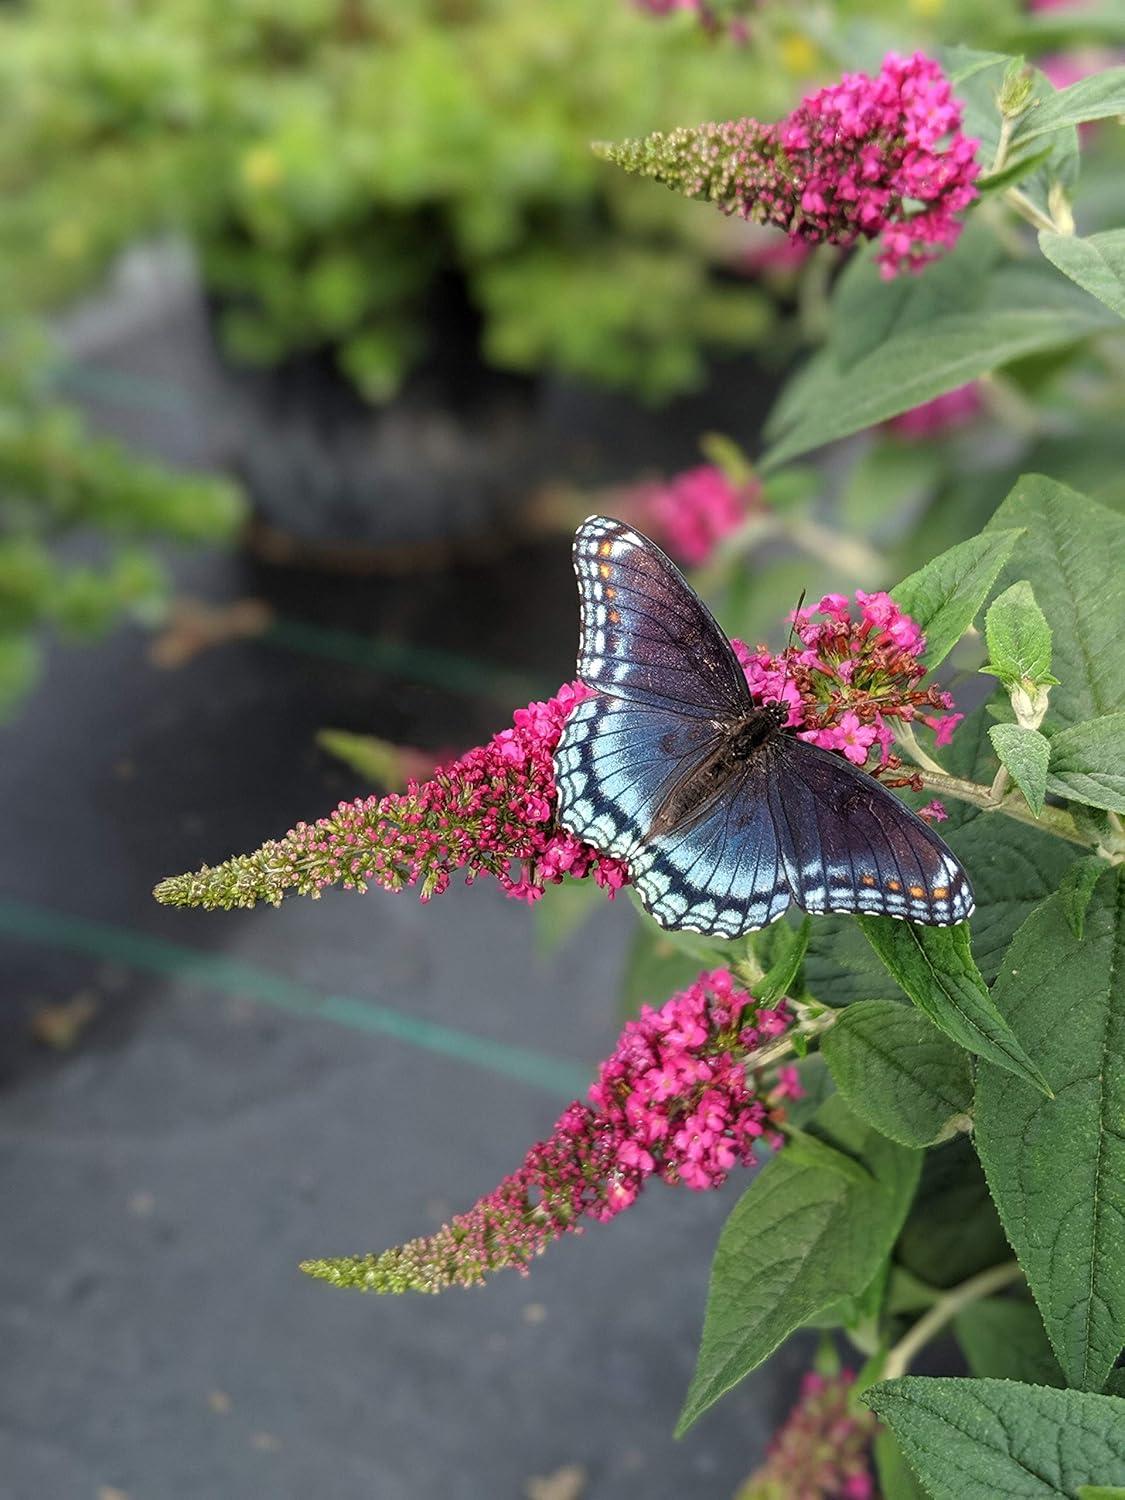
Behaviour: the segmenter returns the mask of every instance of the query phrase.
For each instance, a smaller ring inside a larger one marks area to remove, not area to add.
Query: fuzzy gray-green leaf
[[[907,1377],[873,1386],[863,1399],[891,1428],[933,1500],[1075,1500],[1080,1486],[1087,1483],[1125,1484],[1125,1406],[1117,1398],[993,1379]]]
[[[891,591],[891,598],[915,621],[926,636],[925,664],[931,670],[939,664],[973,622],[998,575],[1011,554],[1020,534],[1018,528],[1007,531],[989,531],[957,544],[904,580]]]
[[[872,947],[910,999],[943,1031],[960,1046],[992,1062],[1048,1093],[1048,1087],[1041,1073],[994,1004],[971,954],[967,924],[950,927],[927,927],[878,916],[861,916],[856,919]]]
[[[1047,788],[1058,796],[1117,813],[1125,813],[1125,711],[1080,723],[1057,733],[1051,741]]]
[[[1013,723],[994,725],[989,731],[989,736],[998,757],[1023,794],[1032,812],[1038,817],[1042,811],[1047,787],[1048,768],[1051,752],[1050,742],[1038,731]]]
[[[860,1296],[880,1269],[898,1233],[914,1193],[921,1162],[921,1154],[892,1143],[856,1119],[836,1095],[823,1104],[813,1123],[826,1140],[858,1159],[871,1175],[869,1182],[852,1181],[836,1172],[789,1159],[787,1148],[765,1166],[736,1205],[722,1231],[713,1264],[702,1344],[678,1429],[682,1433],[722,1395],[767,1358],[788,1335],[844,1296]]]
[[[1045,1099],[1027,1084],[983,1063],[978,1069],[975,1140],[993,1198],[1038,1305],[1054,1350],[1071,1386],[1100,1391],[1125,1342],[1125,867],[1106,870],[1091,895],[1082,940],[1076,937],[1058,894],[1036,909],[1016,934],[995,987],[995,999],[1023,1044],[1045,1058],[1055,1099]]]
[[[821,1045],[837,1087],[855,1113],[891,1139],[910,1146],[927,1146],[947,1137],[968,1120],[972,1102],[972,1080],[968,1054],[942,1034],[918,1009],[894,1001],[868,1000],[849,1005],[822,1038]]]

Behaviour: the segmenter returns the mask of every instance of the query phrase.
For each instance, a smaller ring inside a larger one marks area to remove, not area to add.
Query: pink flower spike
[[[919,816],[928,821],[937,822],[947,821],[949,815],[943,801],[935,798],[919,809]]]
[[[757,1139],[781,1140],[774,1126],[781,1122],[777,1088],[771,1094],[747,1068],[748,1049],[740,1036],[760,1018],[784,1030],[789,1019],[782,1004],[766,1012],[722,970],[701,977],[658,1010],[646,1008],[624,1027],[613,1053],[602,1063],[586,1103],[575,1101],[565,1110],[549,1137],[531,1148],[520,1167],[488,1195],[435,1233],[375,1256],[310,1264],[309,1271],[337,1283],[383,1292],[438,1291],[452,1285],[478,1285],[492,1272],[510,1266],[526,1274],[533,1259],[560,1235],[580,1232],[586,1219],[604,1223],[633,1204],[646,1183],[654,1177],[698,1191],[720,1187],[733,1167],[755,1165]]]
[[[627,169],[650,176],[689,196],[707,198],[724,212],[785,229],[793,242],[850,246],[860,237],[880,239],[879,264],[885,277],[916,271],[955,242],[961,230],[960,216],[976,196],[977,143],[961,134],[961,108],[938,64],[919,53],[907,59],[889,53],[875,78],[856,72],[806,97],[789,117],[773,125],[749,117],[674,131],[609,149],[608,156]]]
[[[854,1406],[851,1398],[854,1376],[846,1369],[835,1375],[825,1376],[810,1372],[803,1380],[797,1402],[770,1444],[766,1462],[738,1491],[745,1500],[872,1500],[876,1493],[870,1467],[870,1446],[878,1429],[874,1414]]]

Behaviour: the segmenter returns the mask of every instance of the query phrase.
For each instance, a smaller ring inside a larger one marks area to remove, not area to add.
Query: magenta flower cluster
[[[851,1396],[855,1375],[848,1369],[831,1376],[810,1372],[804,1377],[798,1402],[772,1442],[765,1465],[739,1489],[736,1500],[874,1500],[876,1490],[870,1467],[870,1447],[878,1425],[872,1412],[852,1408]]]
[[[906,439],[919,440],[940,436],[970,423],[980,414],[983,404],[978,383],[974,381],[951,390],[890,419],[885,425],[888,430]]]
[[[523,1273],[548,1244],[566,1232],[580,1232],[587,1220],[606,1222],[632,1204],[649,1178],[702,1191],[720,1186],[734,1166],[753,1164],[758,1148],[777,1149],[784,1099],[800,1094],[795,1069],[782,1069],[771,1089],[753,1071],[754,1050],[785,1032],[791,1021],[784,1001],[772,1009],[760,1005],[736,985],[727,969],[706,973],[659,1009],[645,1007],[637,1019],[628,1023],[584,1102],[575,1101],[565,1110],[547,1139],[532,1146],[519,1169],[473,1207],[434,1233],[378,1255],[307,1263],[306,1271],[337,1283],[380,1292],[439,1291],[451,1285],[477,1285],[492,1271],[512,1266]]]
[[[333,884],[363,892],[371,882],[391,891],[417,887],[424,902],[447,889],[454,872],[462,871],[468,884],[482,876],[494,876],[507,895],[530,903],[540,898],[546,885],[589,875],[612,896],[628,879],[623,862],[604,856],[558,826],[552,755],[568,713],[591,691],[579,682],[562,686],[555,697],[515,711],[512,726],[438,770],[425,781],[410,781],[404,792],[340,803],[333,813],[312,823],[300,823],[281,839],[270,841],[252,853],[161,882],[153,894],[166,904],[228,909],[267,901],[277,905],[288,892],[314,896]]]
[[[934,685],[923,690],[925,639],[913,620],[886,594],[856,590],[857,619],[850,599],[837,593],[824,596],[814,607],[798,610],[792,619],[798,643],[775,655],[762,646],[752,652],[740,642],[733,643],[753,694],[759,702],[784,702],[789,709],[788,725],[798,728],[800,738],[843,754],[856,765],[867,767],[874,774],[898,773],[901,762],[892,752],[895,720],[905,724],[919,718],[933,729],[938,747],[947,743],[962,715],[949,712],[954,703],[950,694]]]
[[[719,543],[737,530],[750,515],[763,509],[761,482],[752,477],[738,484],[717,465],[705,464],[679,473],[668,479],[639,486],[624,496],[621,508],[636,519],[636,523],[686,566],[699,566],[709,559]]]
[[[682,129],[607,148],[606,156],[629,170],[650,176],[691,197],[706,197],[724,211],[786,229],[793,240],[848,246],[860,238],[880,239],[879,263],[885,276],[916,270],[956,242],[961,230],[960,216],[976,196],[977,142],[961,133],[961,108],[938,64],[920,53],[908,58],[889,53],[876,77],[855,73],[806,97],[790,116],[773,125],[749,118]]]

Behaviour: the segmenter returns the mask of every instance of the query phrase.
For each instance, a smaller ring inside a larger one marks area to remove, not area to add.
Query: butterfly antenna
[[[781,701],[783,701],[784,691],[789,679],[790,653],[794,642],[797,620],[807,595],[807,590],[803,589],[791,618],[790,629],[784,656],[784,669],[781,690]]]

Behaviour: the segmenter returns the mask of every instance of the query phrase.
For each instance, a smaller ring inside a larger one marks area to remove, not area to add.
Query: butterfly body
[[[755,704],[733,650],[709,611],[660,549],[639,533],[609,518],[590,517],[576,533],[574,557],[582,610],[578,676],[597,693],[571,713],[554,755],[561,823],[585,842],[625,861],[643,903],[661,925],[731,938],[776,920],[793,901],[810,912],[876,912],[933,925],[953,925],[973,911],[967,876],[939,836],[883,786],[840,756],[801,741],[785,727],[789,712],[782,704]]]
[[[755,760],[769,757],[771,744],[780,731],[788,713],[773,704],[759,708],[751,708],[742,718],[715,723],[715,744],[698,765],[690,767],[666,795],[647,832],[646,842],[659,837],[683,833],[708,812],[714,802],[738,774]]]

